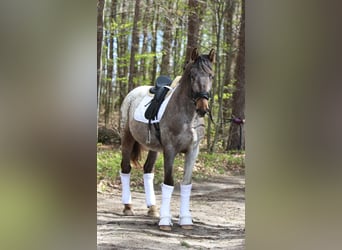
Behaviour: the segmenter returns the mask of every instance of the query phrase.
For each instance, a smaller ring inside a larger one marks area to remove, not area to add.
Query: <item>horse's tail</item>
[[[137,167],[141,167],[140,166],[139,160],[141,159],[141,152],[142,150],[140,144],[137,142],[135,142],[133,148],[131,155],[131,160],[133,164]]]

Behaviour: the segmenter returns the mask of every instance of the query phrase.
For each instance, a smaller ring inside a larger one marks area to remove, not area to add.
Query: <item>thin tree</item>
[[[150,26],[149,24],[151,21],[151,5],[150,0],[145,0],[144,13],[144,15],[142,21],[143,24],[142,29],[143,36],[142,43],[141,53],[142,57],[140,61],[140,72],[139,70],[140,78],[140,82],[145,83],[147,82],[148,74],[149,63],[148,52],[148,46],[149,30]]]
[[[222,111],[223,116],[222,119],[222,133],[225,139],[223,141],[223,148],[226,148],[230,125],[229,120],[231,117],[231,90],[232,92],[231,84],[234,79],[234,70],[236,63],[236,53],[238,45],[238,35],[236,31],[237,24],[233,21],[236,15],[237,17],[236,11],[238,4],[236,3],[240,0],[228,0],[225,10],[224,33],[224,40],[225,42],[223,46],[224,58],[225,63],[224,70],[223,80],[224,84],[223,90]]]
[[[239,49],[237,57],[235,72],[235,77],[236,81],[234,85],[235,89],[233,93],[232,102],[232,116],[241,120],[245,119],[244,109],[245,111],[245,1],[243,0],[241,2],[241,24],[239,32]],[[227,147],[226,150],[240,150],[244,148],[244,133],[240,134],[240,127],[242,124],[231,122]],[[241,135],[241,140],[239,139]]]
[[[202,17],[204,12],[205,6],[203,2],[202,1],[194,0],[189,0],[188,4],[189,8],[188,23],[188,34],[187,39],[186,56],[186,60],[187,62],[190,58],[191,54],[193,48],[199,47],[200,29],[202,21]]]
[[[100,82],[101,70],[101,52],[102,48],[103,32],[103,12],[105,0],[98,0],[97,5],[97,122],[99,119],[99,112],[100,98],[101,80]]]
[[[111,3],[109,7],[110,8],[109,13],[109,17],[106,21],[106,25],[109,37],[108,36],[107,42],[108,40],[109,53],[109,57],[107,63],[107,67],[106,88],[106,93],[105,110],[104,114],[105,122],[105,127],[107,128],[109,122],[113,104],[112,99],[113,101],[113,88],[112,84],[113,80],[113,72],[114,62],[113,58],[114,50],[114,37],[112,23],[116,14],[116,5],[117,5],[115,0],[111,0]]]
[[[126,33],[127,33],[127,27],[126,23],[128,22],[127,5],[127,1],[122,1],[120,8],[120,17],[115,19],[117,26],[117,33],[116,37],[117,41],[117,56],[116,60],[117,71],[116,84],[119,89],[119,106],[120,106],[124,98],[127,93],[127,71],[128,73],[127,64],[127,60],[128,60],[126,56],[127,52],[128,41]]]
[[[137,72],[136,67],[135,60],[135,56],[138,51],[139,47],[139,37],[138,22],[140,18],[140,0],[136,0],[135,4],[135,8],[133,26],[132,37],[131,48],[130,63],[129,74],[128,85],[128,89],[129,91],[133,89],[135,87],[134,80],[135,77]]]
[[[177,75],[181,75],[183,71],[184,63],[181,62],[183,58],[185,45],[183,45],[183,41],[185,40],[185,28],[184,26],[186,22],[185,21],[184,13],[185,5],[178,0],[176,2],[176,6],[177,14],[176,16],[177,20],[175,21],[176,25],[172,48],[173,46],[173,61],[172,65],[173,65],[172,71],[173,75],[171,76],[176,77]]]
[[[105,0],[98,0],[97,5],[97,94],[99,91],[100,80],[101,62],[101,54],[103,35],[103,12]]]
[[[218,95],[218,111],[216,117],[216,121],[214,138],[210,148],[210,152],[214,152],[218,142],[219,136],[221,132],[220,130],[220,126],[222,119],[222,110],[223,88],[223,84],[221,78],[221,58],[218,56],[216,60],[216,65],[219,65],[215,69],[215,74],[219,77],[215,77],[213,85],[213,95]],[[224,18],[224,12],[226,1],[221,0],[216,2],[215,8],[216,18],[216,45],[217,53],[220,54],[221,48],[222,27]],[[211,106],[213,106],[213,98],[211,101]],[[210,120],[209,123],[210,125]]]
[[[162,58],[160,74],[163,75],[170,75],[171,71],[170,64],[170,60],[172,44],[173,21],[174,20],[173,15],[173,9],[174,1],[172,0],[168,0],[168,4],[167,9],[168,7],[169,14],[164,16],[164,20],[163,39],[162,43],[163,45],[162,54]]]
[[[153,4],[155,11],[154,16],[153,14],[153,19],[151,23],[152,37],[151,52],[154,54],[153,59],[151,71],[151,85],[153,85],[156,78],[157,70],[157,46],[159,23],[159,19],[160,15],[159,12],[160,7],[158,3],[155,1],[154,0]]]

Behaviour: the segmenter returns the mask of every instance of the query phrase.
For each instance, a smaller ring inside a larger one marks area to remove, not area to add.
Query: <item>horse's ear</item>
[[[198,53],[198,49],[196,48],[194,48],[191,55],[191,59],[192,61],[196,61],[197,57],[198,59],[199,54]]]
[[[213,63],[215,63],[216,58],[216,54],[215,49],[211,49],[211,51],[209,53],[209,60]]]

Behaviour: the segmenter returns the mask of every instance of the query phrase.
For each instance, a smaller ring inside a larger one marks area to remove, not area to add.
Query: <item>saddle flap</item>
[[[161,105],[163,102],[167,94],[170,89],[170,87],[165,87],[165,86],[158,89],[157,90],[146,111],[144,115],[145,115],[145,118],[150,120],[155,119],[157,119],[157,115]]]

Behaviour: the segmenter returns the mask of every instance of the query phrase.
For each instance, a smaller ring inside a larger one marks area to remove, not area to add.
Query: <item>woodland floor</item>
[[[221,175],[212,177],[204,181],[194,181],[191,198],[191,211],[193,218],[194,226],[193,230],[184,230],[177,224],[178,220],[179,202],[180,198],[179,191],[179,184],[176,184],[171,203],[171,212],[173,216],[173,226],[171,232],[160,231],[158,225],[158,219],[147,217],[147,209],[145,205],[144,193],[140,191],[132,191],[132,197],[135,215],[133,216],[122,216],[123,205],[121,203],[121,190],[118,185],[106,192],[98,192],[97,197],[97,249],[103,250],[116,249],[221,249],[237,250],[244,249],[245,239],[245,180],[244,176]],[[160,186],[155,186],[158,209],[161,199],[161,195]]]

